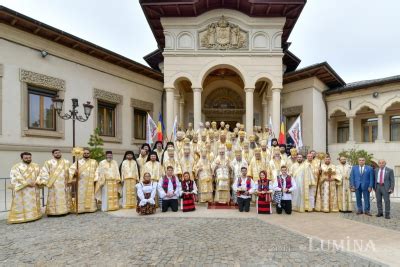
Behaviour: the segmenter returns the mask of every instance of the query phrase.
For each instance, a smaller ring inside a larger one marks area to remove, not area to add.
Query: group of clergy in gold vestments
[[[268,128],[254,127],[254,134],[249,134],[244,131],[244,125],[238,123],[232,132],[229,125],[221,122],[219,128],[215,122],[206,122],[196,132],[190,123],[187,130],[178,130],[174,142],[170,141],[165,144],[161,141],[156,141],[152,149],[148,143],[141,146],[137,158],[132,151],[127,151],[120,165],[114,159],[111,151],[106,151],[106,159],[99,162],[90,158],[90,150],[85,148],[83,152],[83,157],[72,163],[62,157],[60,150],[54,149],[50,160],[46,161],[42,167],[32,161],[32,154],[27,152],[21,153],[21,162],[13,166],[10,173],[13,197],[8,223],[20,223],[36,220],[42,217],[40,201],[40,188],[48,187],[46,215],[63,215],[72,212],[84,213],[97,211],[99,203],[101,211],[112,211],[122,208],[136,208],[143,203],[156,207],[161,203],[159,195],[168,167],[172,167],[174,176],[181,180],[184,173],[188,173],[190,180],[195,182],[197,190],[196,202],[231,203],[236,201],[236,197],[232,190],[232,186],[235,180],[240,179],[242,167],[247,167],[247,174],[257,186],[262,172],[266,174],[271,186],[280,174],[282,166],[286,166],[290,177],[295,179],[296,189],[292,193],[292,202],[293,210],[299,212],[311,211],[334,212],[340,211],[348,212],[352,210],[351,193],[349,179],[351,167],[342,156],[338,165],[332,164],[329,155],[312,151],[302,154],[295,148],[290,149],[290,154],[286,150],[286,145],[278,143]]]

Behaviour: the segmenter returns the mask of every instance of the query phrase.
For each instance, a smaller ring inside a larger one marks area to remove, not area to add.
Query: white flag
[[[177,115],[174,120],[173,127],[173,134],[172,132],[173,136],[173,142],[176,142],[177,136],[177,125],[178,127],[177,123],[178,125],[177,119]]]
[[[146,138],[146,142],[151,145],[152,143],[153,145],[153,140],[154,138],[157,134],[157,126],[156,124],[148,113],[147,114],[147,121]]]
[[[271,147],[271,144],[272,138],[275,138],[275,134],[274,133],[272,119],[271,115],[269,116],[269,120],[268,127],[270,132],[268,140],[268,146]]]
[[[296,148],[300,148],[303,147],[302,135],[301,120],[300,115],[295,121],[288,131],[288,132],[295,144]]]

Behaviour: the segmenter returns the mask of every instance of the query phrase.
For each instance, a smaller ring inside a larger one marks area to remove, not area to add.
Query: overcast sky
[[[346,82],[379,78],[395,75],[400,75],[400,23],[399,16],[400,0],[309,0],[288,40],[292,43],[290,50],[303,60],[300,67],[304,67],[316,63],[327,61]],[[157,46],[155,40],[144,16],[138,0],[0,0],[1,4],[33,18],[125,56],[144,64],[143,56],[155,50]]]

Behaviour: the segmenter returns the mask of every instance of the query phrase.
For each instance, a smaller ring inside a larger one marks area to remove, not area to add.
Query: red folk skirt
[[[182,197],[182,206],[181,208],[183,212],[187,212],[194,211],[195,209],[195,196],[192,194],[183,194]]]
[[[259,194],[258,197],[257,204],[258,210],[258,214],[270,214],[271,212],[271,195],[267,193],[268,194]]]

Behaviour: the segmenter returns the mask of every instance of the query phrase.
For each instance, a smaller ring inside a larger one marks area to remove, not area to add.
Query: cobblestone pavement
[[[93,214],[75,215],[53,218],[45,218],[35,222],[17,225],[7,225],[5,221],[0,221],[0,265],[4,266],[27,265],[45,266],[64,265],[87,265],[114,266],[139,265],[222,266],[304,266],[376,266],[379,265],[351,254],[320,249],[317,243],[310,246],[307,238],[254,218],[243,219],[209,218],[184,218],[152,217],[130,218],[117,217],[104,213],[98,212]]]
[[[355,212],[349,213],[341,213],[342,217],[364,223],[371,224],[376,226],[394,230],[399,231],[400,231],[400,203],[398,202],[393,202],[392,200],[391,205],[391,219],[386,219],[383,217],[379,217],[379,218],[375,216],[377,213],[377,207],[376,202],[372,202],[371,205],[371,213],[373,216],[360,215],[356,215],[356,213]]]

